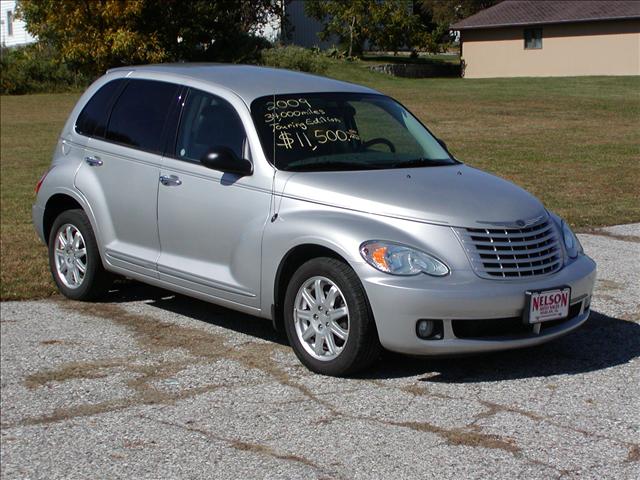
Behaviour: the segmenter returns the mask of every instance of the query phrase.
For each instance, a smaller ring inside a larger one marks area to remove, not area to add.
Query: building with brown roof
[[[539,76],[628,75],[640,75],[640,0],[611,0],[607,1],[585,0],[507,0],[454,24],[451,28],[461,32],[461,54],[463,62],[463,75],[468,78]]]

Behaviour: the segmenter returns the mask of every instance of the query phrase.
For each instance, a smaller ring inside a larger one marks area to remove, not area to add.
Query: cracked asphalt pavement
[[[434,478],[640,478],[640,223],[597,230],[579,237],[589,255],[598,262],[599,275],[589,321],[580,329],[557,341],[530,349],[463,358],[430,360],[386,354],[374,369],[357,378],[337,379],[314,375],[301,366],[281,336],[272,331],[268,322],[137,283],[124,284],[103,303],[85,304],[59,299],[1,304],[1,478],[303,478],[307,479]]]

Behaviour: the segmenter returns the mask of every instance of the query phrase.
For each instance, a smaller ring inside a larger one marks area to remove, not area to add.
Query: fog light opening
[[[416,326],[416,333],[419,338],[425,340],[439,340],[443,338],[443,324],[442,320],[432,320],[422,319],[417,321]]]

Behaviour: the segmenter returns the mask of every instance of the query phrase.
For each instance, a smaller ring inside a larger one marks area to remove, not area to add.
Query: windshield
[[[251,111],[266,156],[273,165],[282,170],[303,171],[359,170],[419,167],[450,165],[457,163],[439,143],[435,137],[409,112],[398,103],[384,95],[351,93],[312,93],[279,95],[258,98],[252,102]]]

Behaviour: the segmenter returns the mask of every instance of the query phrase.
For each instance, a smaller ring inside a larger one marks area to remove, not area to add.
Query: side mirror
[[[242,176],[248,176],[253,174],[253,165],[249,160],[238,157],[232,149],[222,146],[217,146],[208,150],[208,151],[200,160],[203,165],[208,168],[226,173],[230,173]]]

